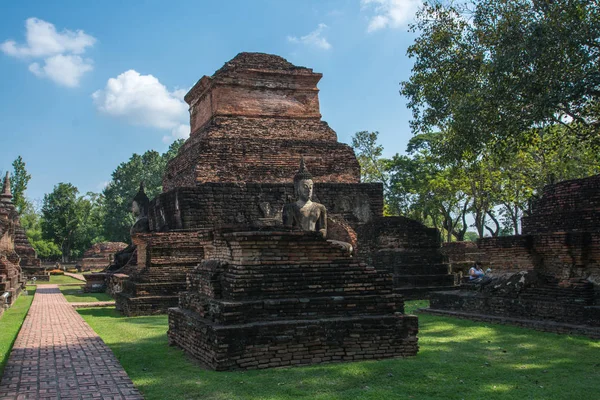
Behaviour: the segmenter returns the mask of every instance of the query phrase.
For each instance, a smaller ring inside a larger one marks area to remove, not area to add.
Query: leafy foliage
[[[30,243],[35,250],[39,258],[44,260],[53,261],[59,260],[62,254],[60,247],[56,245],[53,241],[44,239],[42,233],[42,229],[41,216],[31,207],[27,207],[20,217],[21,226],[25,229],[27,237]]]
[[[415,135],[409,142],[406,155],[396,155],[391,159],[372,160],[359,157],[359,161],[383,166],[381,177],[388,180],[383,183],[387,189],[385,194],[386,208],[391,214],[401,214],[442,230],[446,241],[465,240],[469,227],[474,227],[479,238],[485,235],[520,234],[520,218],[529,211],[529,199],[540,194],[544,186],[557,181],[584,177],[600,173],[600,155],[586,142],[569,135],[565,127],[553,126],[530,134],[531,142],[509,157],[496,154],[489,149],[477,158],[454,161],[439,154],[440,144],[446,140],[446,133],[432,133]],[[367,150],[365,146],[378,146],[376,132],[360,151],[365,154],[381,154],[382,150]]]
[[[28,184],[31,178],[31,175],[27,173],[24,162],[21,156],[19,156],[12,162],[13,172],[11,179],[11,189],[13,197],[12,201],[18,213],[21,215],[28,205],[25,193]]]
[[[71,256],[71,250],[76,238],[76,232],[80,225],[81,214],[78,202],[78,189],[70,183],[60,183],[54,187],[53,192],[44,196],[42,211],[42,235],[44,239],[53,241],[61,250],[63,262],[68,261]]]
[[[126,162],[120,164],[112,174],[112,180],[102,193],[103,215],[103,229],[105,237],[111,241],[129,242],[129,231],[134,221],[131,212],[131,201],[139,189],[140,182],[144,182],[146,193],[150,199],[162,192],[162,177],[168,161],[176,155],[179,148],[183,143],[183,139],[172,143],[167,152],[162,155],[155,151],[148,151],[141,155],[135,154]]]
[[[492,145],[495,153],[512,152],[535,139],[541,129],[555,125],[563,126],[569,135],[587,141],[596,146],[600,145],[600,73],[597,67],[600,63],[600,8],[596,1],[578,0],[534,1],[530,0],[480,0],[463,7],[439,3],[425,4],[417,15],[417,22],[411,29],[420,34],[408,51],[409,56],[416,59],[410,79],[401,83],[401,93],[408,98],[413,115],[411,126],[414,133],[427,133],[438,130],[447,133],[438,153],[457,160],[467,157],[474,159]]]

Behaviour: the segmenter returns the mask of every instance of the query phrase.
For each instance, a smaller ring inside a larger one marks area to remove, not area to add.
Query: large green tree
[[[51,240],[45,239],[43,238],[41,216],[36,212],[32,206],[28,206],[22,213],[20,217],[21,226],[25,229],[27,237],[31,245],[36,251],[38,257],[43,260],[54,261],[61,259],[62,254],[60,248]]]
[[[600,12],[598,0],[479,0],[462,7],[440,2],[425,4],[417,15],[417,23],[411,28],[419,35],[408,51],[408,55],[416,60],[409,80],[401,83],[401,93],[407,97],[413,113],[411,126],[414,133],[444,131],[446,140],[442,142],[440,154],[456,159],[468,157],[475,158],[490,147],[497,153],[515,150],[535,137],[538,130],[554,125],[564,126],[566,134],[596,145],[600,143]]]
[[[146,193],[150,199],[162,192],[162,178],[168,161],[176,155],[179,148],[183,143],[183,139],[174,142],[164,154],[153,151],[148,151],[141,155],[133,154],[129,161],[121,163],[112,174],[112,180],[102,192],[104,237],[111,241],[129,242],[129,231],[134,221],[131,212],[131,204],[133,198],[139,189],[140,182],[144,182]]]
[[[81,221],[81,215],[78,203],[78,189],[70,183],[59,183],[50,194],[45,194],[42,207],[42,238],[48,240],[52,240],[61,250],[63,262],[68,262],[71,256],[71,251],[76,238],[76,233]]]
[[[27,172],[25,163],[20,155],[12,162],[13,169],[13,173],[11,177],[11,189],[13,197],[12,201],[19,214],[22,215],[28,205],[28,202],[25,193],[28,184],[32,176]]]

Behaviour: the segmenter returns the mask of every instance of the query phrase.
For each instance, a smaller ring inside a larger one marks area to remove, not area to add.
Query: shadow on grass
[[[83,292],[83,287],[73,286],[58,286],[64,296],[66,297],[69,302],[85,302],[106,301],[110,301],[114,300],[110,295],[102,292],[100,293],[87,293]]]
[[[471,399],[475,398],[498,399],[544,398],[555,399],[588,398],[590,393],[600,393],[600,368],[598,364],[600,349],[585,338],[563,336],[498,325],[480,323],[435,316],[420,316],[420,353],[414,358],[318,365],[306,367],[239,372],[219,372],[207,371],[185,356],[182,351],[167,344],[168,319],[166,315],[125,318],[113,309],[85,309],[78,311],[112,349],[136,385],[147,399],[398,399],[406,398],[423,399]]]

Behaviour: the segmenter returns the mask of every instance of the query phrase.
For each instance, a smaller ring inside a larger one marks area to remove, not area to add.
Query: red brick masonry
[[[38,287],[31,307],[13,348],[0,385],[0,399],[143,399],[109,348],[65,299],[56,285],[43,285]]]

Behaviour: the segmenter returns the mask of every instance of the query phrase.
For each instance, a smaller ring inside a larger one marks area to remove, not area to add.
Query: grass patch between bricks
[[[305,367],[239,372],[215,372],[204,370],[175,347],[168,347],[167,340],[168,319],[166,315],[142,317],[123,317],[113,308],[77,310],[114,352],[134,383],[147,399],[252,399],[257,400],[286,399],[516,399],[560,399],[593,398],[600,394],[600,342],[583,337],[552,334],[514,327],[483,323],[430,315],[420,315],[419,354],[414,358],[317,365]],[[426,306],[427,302],[407,302],[407,311]]]
[[[114,300],[109,294],[105,293],[83,293],[83,286],[79,287],[77,286],[59,286],[59,288],[69,303],[70,302],[80,303],[87,302],[91,302],[112,301]]]
[[[35,292],[35,286],[27,286],[27,296],[23,293],[19,296],[13,305],[0,316],[0,378],[2,375],[7,362],[14,343],[33,300]]]
[[[36,283],[37,285],[50,284],[78,284],[83,285],[86,283],[82,281],[65,275],[50,275],[49,282],[41,281],[40,281]]]

